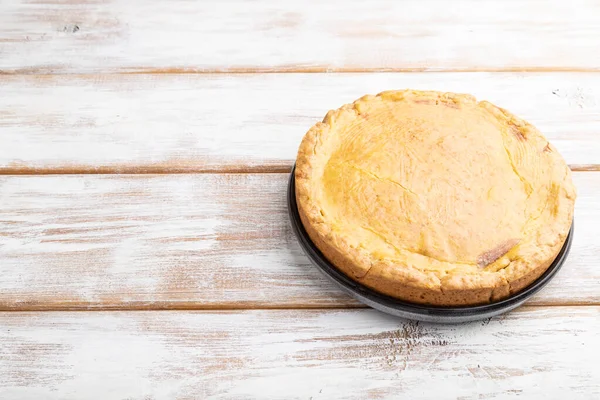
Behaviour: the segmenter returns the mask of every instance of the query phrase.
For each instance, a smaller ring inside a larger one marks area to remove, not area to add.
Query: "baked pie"
[[[520,291],[539,277],[551,264],[561,249],[571,227],[576,194],[570,170],[559,153],[535,127],[505,110],[485,101],[478,102],[471,95],[423,91],[386,91],[375,96],[369,95],[329,113],[306,133],[299,149],[295,173],[298,210],[303,224],[310,238],[328,260],[349,277],[381,293],[409,302],[443,306],[477,305],[497,301]]]

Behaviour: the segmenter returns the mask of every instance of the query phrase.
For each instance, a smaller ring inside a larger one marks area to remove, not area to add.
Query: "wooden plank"
[[[322,276],[303,254],[289,227],[285,196],[288,174],[208,174],[182,175],[96,175],[0,176],[0,310],[43,310],[100,308],[109,309],[178,309],[356,307],[358,303],[350,299]],[[530,304],[600,304],[600,271],[596,266],[600,249],[596,235],[600,212],[597,194],[600,189],[600,173],[577,171],[574,175],[579,194],[576,209],[576,232],[571,254],[563,268],[547,288],[531,300]]]
[[[97,1],[78,0],[72,1],[57,0],[41,1],[16,0],[2,3],[0,10],[0,72],[37,73],[161,71],[254,71],[291,70],[317,71],[401,69],[405,70],[518,69],[597,69],[600,64],[597,39],[600,34],[600,5],[595,0],[550,1],[454,0],[451,5],[442,0],[392,2],[384,0],[283,2],[271,0],[250,4],[241,0],[201,3],[178,0],[166,2],[158,0],[146,1],[143,7],[129,0]]]
[[[600,349],[600,307],[582,307],[522,308],[505,316],[482,322],[451,326],[407,322],[370,310],[323,311],[313,310],[222,312],[106,312],[0,313],[0,397],[8,399],[133,399],[288,399],[429,399],[435,397],[458,399],[507,398],[522,396],[529,399],[545,399],[550,392],[554,398],[591,399],[600,397],[600,369],[596,360]]]
[[[412,73],[408,74],[329,74],[187,75],[166,75],[0,76],[0,173],[111,173],[227,171],[289,171],[303,134],[329,111],[366,94],[396,88],[436,89],[444,91],[469,92],[507,108],[538,126],[556,146],[571,165],[600,164],[600,73],[555,73],[533,74],[509,73]]]

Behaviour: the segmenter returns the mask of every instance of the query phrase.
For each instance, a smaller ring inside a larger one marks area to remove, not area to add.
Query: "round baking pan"
[[[363,303],[380,311],[399,317],[427,322],[442,323],[460,323],[486,319],[512,310],[521,305],[546,285],[562,266],[569,252],[573,236],[574,225],[572,225],[563,247],[550,267],[534,282],[522,291],[503,300],[485,305],[458,307],[429,306],[406,302],[394,298],[377,292],[349,278],[328,261],[310,239],[300,219],[297,207],[295,192],[295,166],[290,176],[287,195],[288,203],[288,209],[293,230],[303,250],[310,260],[316,266],[329,278],[349,294]]]

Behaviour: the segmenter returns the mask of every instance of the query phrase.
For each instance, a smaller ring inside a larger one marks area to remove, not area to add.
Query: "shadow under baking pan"
[[[316,266],[329,278],[353,297],[365,304],[380,311],[399,317],[415,320],[438,323],[460,323],[480,320],[496,316],[514,309],[521,305],[545,286],[554,276],[564,263],[569,252],[573,237],[574,221],[572,225],[563,247],[552,264],[537,280],[520,292],[500,301],[484,305],[455,307],[428,306],[402,301],[375,291],[351,279],[330,263],[310,239],[301,221],[297,206],[295,192],[295,165],[289,179],[287,198],[289,214],[293,230],[303,250],[312,263]]]

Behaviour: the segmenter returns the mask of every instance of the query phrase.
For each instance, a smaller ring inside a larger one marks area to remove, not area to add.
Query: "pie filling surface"
[[[296,170],[296,194],[302,220],[311,238],[329,260],[352,278],[384,293],[409,301],[440,305],[477,304],[498,300],[525,287],[545,271],[560,250],[571,224],[575,194],[569,169],[554,147],[530,124],[487,102],[477,102],[472,96],[438,92],[394,91],[364,97],[329,114],[305,135],[298,154]]]

